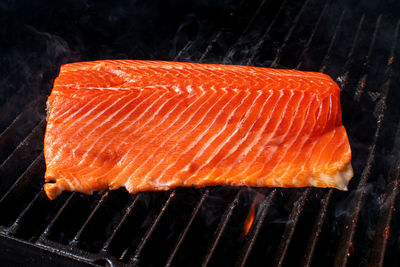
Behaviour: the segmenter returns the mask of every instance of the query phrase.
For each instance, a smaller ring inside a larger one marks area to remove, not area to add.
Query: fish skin
[[[148,190],[166,190],[177,187],[225,185],[267,187],[332,187],[347,191],[347,185],[353,174],[351,163],[351,151],[346,131],[342,124],[339,86],[328,76],[321,73],[244,66],[132,60],[106,60],[66,64],[62,66],[48,101],[48,119],[44,143],[46,167],[44,190],[51,200],[65,190],[90,194],[94,191],[124,187],[131,193]]]

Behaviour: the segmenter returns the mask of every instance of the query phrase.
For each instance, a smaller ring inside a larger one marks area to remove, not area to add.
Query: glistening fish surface
[[[269,187],[303,187],[307,186],[330,187],[346,190],[353,173],[351,165],[351,151],[346,131],[342,124],[339,87],[329,76],[319,73],[243,66],[131,60],[106,60],[63,65],[48,101],[48,119],[45,137],[44,152],[46,163],[45,183],[44,188],[48,197],[53,200],[64,190],[81,192],[90,194],[94,191],[124,187],[131,193],[148,190],[166,190],[181,186],[210,186],[223,185]]]

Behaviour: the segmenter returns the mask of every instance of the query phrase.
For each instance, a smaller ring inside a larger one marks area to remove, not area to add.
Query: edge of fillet
[[[333,174],[329,174],[319,173],[316,180],[315,177],[311,178],[308,179],[312,186],[317,187],[329,187],[338,189],[344,191],[348,191],[347,187],[349,182],[354,175],[353,169],[350,161],[348,163],[344,165],[344,167]],[[324,182],[325,182],[326,186],[322,186],[316,183],[317,178],[318,179],[319,179]]]
[[[335,188],[344,191],[348,190],[347,186],[349,182],[353,176],[353,169],[350,161],[349,163],[345,164],[344,167],[333,174],[327,174],[321,173],[316,177],[309,177],[308,180],[312,186],[323,188],[324,187],[331,188]],[[46,194],[50,200],[54,200],[58,196],[65,190],[69,191],[68,185],[64,179],[61,179],[55,182],[46,182],[44,185],[44,190]],[[154,190],[167,190],[177,187],[175,186],[164,186],[158,188],[154,186]],[[92,191],[82,191],[82,193],[88,194],[92,194]],[[326,185],[322,185],[316,181],[323,181]],[[129,192],[132,193],[138,193],[136,192]],[[186,186],[182,184],[181,186]]]

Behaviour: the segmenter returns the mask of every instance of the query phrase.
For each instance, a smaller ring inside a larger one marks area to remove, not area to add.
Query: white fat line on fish
[[[71,175],[71,176],[73,180],[74,182],[75,180],[75,184],[79,189],[80,190],[83,192],[84,192],[84,186],[80,181],[78,178],[73,175]],[[64,180],[67,182],[69,182],[69,179],[65,178]],[[73,190],[76,190],[76,188],[73,188]]]
[[[327,141],[326,139],[322,147],[322,148],[319,153],[317,159],[313,165],[312,171],[317,174],[316,167],[320,165],[321,157],[321,155],[323,155],[325,151],[326,150],[331,148],[331,142],[336,139],[335,138],[337,134],[337,130],[333,130],[321,136],[321,137],[325,137],[328,136],[329,138]],[[311,154],[314,154],[314,150],[313,153]]]
[[[186,121],[178,130],[173,133],[167,138],[164,141],[153,154],[153,155],[157,155],[158,151],[166,144],[171,137],[175,136],[177,132],[178,132],[185,127],[200,110],[205,104],[205,102],[203,102],[196,111],[196,112],[192,114],[190,118],[186,120]],[[192,131],[191,132],[205,119],[207,114],[221,101],[226,94],[223,95],[218,97],[217,101],[214,101],[210,107],[208,107],[206,111],[200,114],[201,115],[200,122],[196,125],[192,127]],[[136,169],[133,174],[129,177],[128,181],[130,181],[133,176],[134,178],[134,176],[139,168],[148,162],[150,159],[148,156],[145,161],[138,167]],[[216,95],[217,91],[216,90],[212,90],[213,93],[212,96]],[[188,135],[190,133],[185,133],[184,137]],[[143,184],[145,180],[146,181],[147,180],[143,179]],[[175,144],[174,148],[178,144]],[[166,153],[168,153],[172,150],[170,150]],[[180,139],[183,140],[183,138]],[[141,152],[142,153],[143,149]],[[165,156],[164,159],[166,158]]]
[[[170,127],[166,128],[169,129],[171,127],[182,117],[183,113],[185,113],[188,109],[189,108],[196,103],[200,101],[197,100],[194,102],[182,112],[179,116],[180,117],[177,117],[173,123],[171,123]],[[200,105],[196,111],[197,113],[200,108],[201,110],[202,105],[201,106]],[[216,95],[214,94],[211,95],[206,99],[209,100],[211,96]],[[157,140],[157,138],[153,138],[152,141],[155,140]],[[144,151],[142,150],[139,152],[141,153]],[[163,133],[167,131],[165,129]],[[175,133],[178,132],[177,130]],[[190,118],[191,119],[193,116]],[[158,136],[160,136],[159,134]]]
[[[332,95],[330,95],[329,98],[329,104],[328,108],[329,112],[327,117],[326,122],[323,129],[321,131],[322,135],[320,136],[322,137],[326,130],[327,124],[328,126],[329,119],[330,119],[333,107],[332,104]],[[314,162],[313,168],[313,172],[315,172],[315,166],[316,166],[320,163],[321,157],[321,155],[323,151],[322,149],[318,157],[318,160]],[[325,148],[328,144],[328,141],[325,145]],[[336,121],[334,118],[334,122]]]
[[[176,86],[170,86],[162,84],[148,85],[140,86],[134,85],[136,86],[131,85],[127,87],[99,87],[81,86],[78,88],[76,88],[76,84],[72,84],[70,85],[56,85],[55,88],[62,87],[67,87],[78,91],[85,90],[98,90],[104,92],[108,91],[110,92],[122,93],[125,91],[131,91],[135,90],[140,91],[144,91],[149,89],[162,91],[166,90],[169,91],[171,90],[177,93],[186,93],[190,94],[193,88],[191,84],[187,85],[191,88],[187,90],[182,90]],[[274,90],[285,91],[295,90],[298,91],[308,91],[303,89],[301,89],[306,87],[310,88],[312,84],[319,86],[317,83],[310,81],[302,83],[301,87],[299,86],[294,88],[290,86],[284,86],[288,83],[279,78],[275,79],[271,79],[268,77],[264,77],[263,82],[270,79],[276,83],[268,84],[268,88],[271,87],[278,87]],[[263,88],[265,87],[264,83],[261,83],[258,77],[251,77],[246,79],[242,77],[241,78],[242,81],[252,80],[252,87],[258,87]],[[226,90],[225,88],[235,87],[235,84],[239,82],[234,80],[229,79],[230,83],[223,87],[219,90]],[[244,89],[240,89],[236,88],[237,91],[249,90],[248,88]],[[55,91],[54,94],[62,94],[62,92]],[[291,87],[291,89],[286,89],[287,87]],[[196,86],[200,89],[201,86]],[[207,79],[211,79],[208,76]],[[164,90],[159,90],[161,88]],[[260,90],[265,90],[264,88]],[[211,88],[212,86],[208,86]],[[284,84],[281,83],[284,82]],[[79,95],[75,94],[77,96]]]
[[[281,120],[276,124],[274,129],[272,133],[267,136],[269,136],[268,141],[264,142],[261,147],[265,147],[266,143],[267,145],[275,135],[276,131],[281,128],[280,126],[282,123],[284,117],[287,117],[288,107],[290,102],[291,103],[292,102],[295,94],[295,90],[294,92],[293,90],[289,100],[286,104],[284,110],[281,114]],[[264,166],[258,171],[254,171],[252,175],[247,175],[246,180],[246,181],[251,179],[251,178],[255,176],[259,176],[261,174],[265,171],[267,162],[269,159],[274,157],[276,152],[282,146],[275,145],[273,149],[270,153],[270,155],[264,162],[262,166]],[[260,156],[263,150],[259,150],[259,152],[255,158],[257,160]],[[297,101],[295,112],[299,106],[301,101]],[[280,186],[282,185],[280,181],[276,179],[274,182],[275,182]],[[285,130],[286,134],[288,134],[288,130],[291,128],[289,128]],[[275,168],[276,168],[278,163],[276,163],[274,167]],[[300,99],[300,100],[304,97],[304,93]],[[293,122],[293,119],[290,125],[291,126]],[[283,140],[283,138],[280,139]]]
[[[187,179],[188,180],[192,177],[194,177],[199,173],[201,169],[209,163],[220,151],[224,145],[228,143],[235,134],[239,131],[240,127],[237,126],[242,122],[240,121],[242,121],[246,119],[251,112],[254,106],[254,105],[262,94],[259,90],[257,96],[253,100],[251,106],[247,110],[242,119],[237,121],[235,125],[235,129],[224,142],[222,142],[206,162],[203,163],[194,173],[190,175]],[[214,134],[213,138],[210,140],[208,142],[204,147],[202,147],[200,151],[196,153],[196,154],[191,161],[186,167],[176,174],[178,177],[180,173],[188,170],[190,165],[202,156],[206,150],[215,140],[226,128],[227,127],[227,123],[226,123],[223,128],[218,134]],[[233,116],[236,111],[239,107],[239,105],[231,114],[227,121],[228,122]],[[240,105],[241,106],[243,105],[244,101],[248,98],[249,94],[248,94],[245,99],[243,99]]]
[[[144,173],[145,180],[148,180],[154,170],[157,170],[158,166],[159,166],[167,159],[171,152],[172,151],[174,151],[176,147],[179,147],[179,144],[189,136],[196,130],[198,126],[202,124],[207,117],[208,113],[205,113],[201,121],[187,133],[167,152],[165,157],[159,162],[149,171],[145,174]],[[226,106],[227,106],[239,95],[234,95],[224,104],[222,108],[221,107],[211,123],[209,125],[207,129],[208,131],[210,128],[212,126],[221,115]],[[198,142],[201,138],[203,136],[207,133],[206,132],[205,130],[201,135],[198,136],[195,140],[190,143],[189,147],[193,144]],[[163,177],[159,176],[158,175],[158,179],[155,181],[158,182]],[[227,90],[225,96],[230,96]]]
[[[309,166],[308,162],[310,161],[311,157],[314,153],[314,151],[317,147],[319,143],[320,139],[312,143],[311,147],[308,150],[306,154],[305,156],[304,154],[304,158],[308,159],[308,161],[303,164],[301,172],[304,172],[305,168],[305,166]],[[313,164],[311,169],[312,171],[312,173],[316,173],[315,168],[316,164]],[[315,129],[315,125],[318,125],[315,122],[313,130]],[[314,186],[315,182],[313,181],[312,185]],[[328,143],[330,142],[325,142],[325,146]],[[304,144],[306,141],[307,140],[304,140]],[[321,113],[323,112],[319,112],[319,114]],[[305,145],[303,145],[302,150],[304,146]],[[310,179],[310,178],[311,177],[307,178]],[[319,119],[319,116],[318,117]]]
[[[76,145],[72,151],[75,152],[80,146],[83,141],[90,137],[91,134],[97,129],[102,126],[106,123],[110,121],[119,111],[127,106],[133,101],[141,96],[141,92],[134,98],[132,98],[131,97],[132,93],[130,94],[125,95],[121,97],[110,106],[112,107],[116,106],[120,102],[127,101],[125,100],[131,98],[130,100],[125,103],[121,108],[117,107],[119,108],[111,114],[112,115],[106,117],[102,116],[96,117],[96,120],[98,117],[97,125],[87,134],[86,134],[84,138],[80,140],[80,142]]]
[[[84,192],[82,185],[78,182],[76,178],[72,176],[72,181],[74,181],[76,183],[77,187],[75,187],[73,183],[67,178],[62,177],[62,178],[57,179],[57,181],[53,183],[54,182],[46,182],[45,185],[51,185],[51,187],[56,188],[58,192],[54,195],[59,195],[61,192],[65,190],[74,191],[78,189],[79,190],[82,192]]]
[[[305,94],[302,90],[301,95],[301,96],[297,103],[296,107],[294,110],[293,116],[291,116],[292,119],[290,124],[285,132],[286,132],[281,138],[281,140],[285,140],[287,137],[289,133],[293,133],[293,129],[292,129],[294,121],[295,121],[297,116],[298,116],[299,108],[303,102],[303,101],[305,97]],[[276,172],[275,171],[281,163],[286,156],[292,145],[296,142],[299,135],[304,126],[305,122],[305,120],[303,119],[295,137],[291,139],[293,141],[289,143],[287,148],[285,151],[285,153],[281,153],[279,161],[276,163],[271,172],[272,173]],[[308,113],[310,109],[311,103],[307,103],[309,104],[306,111],[306,115]],[[264,170],[263,168],[262,173]]]
[[[261,138],[262,133],[264,132],[271,119],[271,117],[273,113],[278,105],[276,103],[273,107],[261,128],[257,133],[257,134],[254,139],[257,140],[252,142],[243,149],[245,150],[241,152],[241,157],[244,158],[246,157],[248,153]],[[240,145],[247,141],[248,136],[252,133],[249,129],[245,137],[241,140],[234,151],[222,159],[225,159],[239,149]],[[268,105],[266,105],[275,93],[275,91],[274,90],[270,90],[270,95],[266,101],[265,102],[262,108],[262,113],[261,113],[260,111],[260,116],[258,119],[260,118],[263,113],[264,115],[264,108]],[[277,103],[281,100],[282,92],[278,91],[279,92],[279,96],[277,96]],[[223,176],[223,173],[219,176],[215,177],[215,179],[217,182],[219,178]],[[232,165],[230,168],[226,173],[230,173],[232,171],[233,167]],[[220,165],[218,163],[216,166]],[[210,175],[215,172],[212,172]],[[255,125],[254,123],[252,127]]]
[[[113,118],[126,107],[128,106],[134,101],[140,98],[142,94],[140,92],[137,96],[126,103],[112,114],[111,116],[107,117],[107,119],[100,124],[100,123],[89,133],[75,146],[73,150],[73,154],[75,154],[75,151],[78,149],[85,139],[88,139],[93,132],[100,127],[104,125],[104,123],[109,122]],[[99,140],[108,132],[115,127],[114,124],[113,126],[109,128],[100,136],[96,139],[92,141],[91,139],[92,143],[89,148],[87,148],[85,153],[83,154],[81,158],[82,158],[78,163],[77,165],[81,165],[82,163],[88,155],[93,148],[97,142]],[[116,125],[120,125],[121,121],[116,124]],[[102,151],[104,150],[106,146],[103,146],[103,150]],[[137,106],[136,107],[132,110],[136,110]],[[149,98],[151,95],[146,98],[145,99]],[[98,153],[101,154],[101,153],[102,152]]]
[[[124,65],[129,70],[142,70],[148,68],[166,70],[184,70],[188,69],[192,71],[200,70],[207,70],[221,72],[227,71],[226,70],[227,65],[221,64],[211,64],[187,63],[166,61],[138,60],[106,60],[102,62],[95,61],[82,63],[71,63],[61,67],[61,72],[71,71],[71,69],[76,70],[83,70],[90,69],[93,65],[106,64],[112,67],[118,67],[118,65]],[[326,75],[322,75],[312,72],[305,72],[292,69],[277,69],[262,67],[256,67],[237,65],[229,65],[230,69],[248,74],[265,74],[273,76],[280,76],[301,77],[312,78],[327,81],[331,81],[330,77]]]
[[[64,124],[65,123],[68,122],[73,118],[80,112],[85,108],[91,104],[93,102],[97,100],[102,97],[99,95],[92,98],[77,110],[76,111],[69,114],[69,116],[62,120]],[[111,96],[110,94],[109,99]]]
[[[178,95],[173,95],[168,101],[164,101],[164,105],[163,103],[156,112],[154,112],[150,119],[147,119],[146,123],[143,124],[139,127],[133,132],[128,135],[124,140],[128,138],[132,135],[137,133],[138,132],[147,125],[158,115],[161,110],[168,102],[173,100],[173,99],[178,97]],[[130,112],[126,115],[125,115],[123,119],[103,133],[101,137],[100,138],[107,134],[108,132],[117,127],[124,121],[129,117],[132,112]],[[106,148],[110,145],[114,139],[120,136],[118,135],[114,135],[111,140],[109,140],[107,144],[106,143],[98,154],[102,154]],[[138,120],[135,120],[134,122],[130,124],[125,126],[121,131],[121,132],[128,128],[132,127],[133,123],[134,123]],[[182,98],[175,106],[174,109],[183,101],[186,99]],[[164,119],[160,122],[156,125],[158,125],[165,120],[168,116],[164,115]],[[92,167],[95,162],[96,162],[97,158],[88,166]],[[155,126],[147,130],[147,133],[151,132],[153,128],[157,127]],[[137,142],[136,140],[136,142],[132,144],[132,146],[136,144]],[[103,163],[100,167],[104,166],[104,161]],[[118,151],[119,147],[119,145],[117,149]]]
[[[279,127],[282,122],[280,119],[279,123],[276,123],[274,128],[272,132],[268,134],[268,138],[265,138],[265,141],[261,144],[263,145],[256,146],[261,140],[262,133],[263,133],[266,128],[267,124],[263,130],[258,132],[258,139],[256,143],[252,142],[252,147],[249,147],[243,157],[246,157],[248,152],[254,147],[259,147],[258,152],[246,169],[232,177],[231,176],[231,180],[233,180],[237,177],[242,177],[256,161],[263,151],[262,147],[263,148],[264,148],[266,144],[270,142],[271,136],[275,136],[274,135],[276,131]],[[271,118],[273,114],[277,116],[282,118],[286,111],[287,111],[287,107],[292,99],[293,95],[293,91],[290,91],[291,95],[289,99],[284,105],[284,106],[281,111],[280,115],[275,114],[275,110],[279,103],[275,103],[274,107],[269,116],[268,123],[268,125],[271,120]],[[278,101],[282,99],[283,94],[280,90],[280,96],[278,97]],[[251,178],[251,176],[246,174],[246,179],[244,180],[245,182]]]
[[[297,151],[295,159],[290,162],[294,162],[301,156],[304,158],[309,159],[312,154],[311,152],[313,151],[315,147],[317,142],[312,143],[311,149],[309,149],[308,153],[303,154],[306,142],[309,140],[308,136],[313,133],[316,127],[317,123],[314,123],[313,127],[312,127],[307,135],[303,136],[302,140],[303,140],[301,148]],[[315,119],[315,122],[319,121],[322,111],[320,100],[317,94],[314,94],[314,97],[311,102],[310,105],[312,105],[313,101],[316,100],[316,107],[318,107],[318,112]],[[307,163],[306,161],[303,165],[302,163],[301,169],[298,173],[293,179],[295,179],[296,180],[299,174],[304,172]],[[309,115],[312,116],[312,114]]]
[[[70,179],[62,178],[61,177],[61,181],[63,181],[70,187],[68,188],[72,191],[77,189],[76,188],[71,181],[68,180]],[[78,185],[79,183],[77,182],[75,177],[72,177],[72,180]],[[79,189],[83,190],[83,188],[84,187],[80,186]],[[57,185],[57,181],[55,184],[57,186],[61,184],[59,183]],[[63,189],[65,188],[61,185],[62,189]],[[61,183],[62,185],[62,182]]]
[[[77,124],[80,121],[91,114],[94,110],[105,102],[109,100],[111,97],[110,95],[106,100],[106,101],[102,101],[97,104],[97,105],[87,112],[81,117],[79,117],[79,120],[75,120],[67,129],[64,129],[64,131],[62,135],[58,136],[59,137],[65,136],[68,130],[72,131],[71,128]],[[55,161],[57,161],[63,151],[63,150],[69,143],[70,142],[65,142],[57,152],[55,156],[53,157],[49,163],[50,164],[51,164]],[[72,114],[65,120],[61,126],[68,122],[68,119],[77,114],[77,112],[81,111],[83,109],[79,110],[73,114]],[[75,131],[71,138],[75,137],[77,134],[81,132],[82,128],[81,128],[77,131]],[[93,119],[87,122],[86,122],[85,126],[92,122],[94,120]],[[103,108],[103,114],[108,109],[104,110]],[[86,104],[85,103],[84,107],[88,105]],[[97,100],[98,97],[94,98]]]
[[[292,157],[292,159],[287,165],[286,169],[284,169],[284,173],[280,176],[280,182],[283,177],[287,177],[286,176],[291,166],[298,158],[303,150],[304,145],[309,138],[309,136],[315,128],[317,124],[318,119],[316,119],[314,124],[312,128],[310,128],[308,132],[303,132],[305,123],[310,113],[309,113],[313,104],[314,97],[311,97],[305,116],[302,122],[301,126],[297,132],[296,137],[294,137],[292,142],[290,144],[286,150],[284,155],[282,156],[280,160],[274,167],[270,173],[274,173],[283,160],[287,154],[290,149],[292,148],[296,141],[298,141],[301,132],[302,133],[304,133],[302,138],[300,138],[301,141],[302,139],[301,147],[297,149],[296,148],[296,153],[294,157]],[[300,172],[298,172],[296,176],[296,177],[291,178],[295,181],[297,176]],[[302,168],[302,173],[304,170],[304,164],[303,163]]]
[[[156,125],[151,128],[143,135],[132,144],[131,145],[132,149],[139,142],[146,137],[152,133],[156,127],[163,124],[166,120],[170,118],[171,114],[178,108],[180,103],[181,103],[186,99],[181,99],[175,106],[173,110],[172,110]],[[104,173],[104,171],[100,177],[102,177],[100,178],[106,177],[112,170],[118,166],[122,165],[121,164],[122,159],[128,155],[131,150],[129,150],[129,151],[125,153],[117,163],[108,171]],[[135,134],[139,131],[145,126],[143,124],[142,126],[138,128],[133,132],[132,132],[127,136],[120,142],[122,144],[127,139],[131,136]],[[118,137],[116,134],[109,142],[108,144],[104,146],[103,150],[110,144],[111,144],[114,139]],[[185,112],[186,108],[185,110],[182,110],[175,120],[170,126],[170,128],[173,123],[179,119],[181,114]],[[132,124],[125,126],[123,130],[124,130],[132,126],[134,124],[130,123]],[[119,152],[119,147],[121,146],[117,146],[117,155]],[[191,103],[188,108],[196,102],[196,101],[192,103]],[[88,174],[84,176],[88,176],[90,174]],[[115,179],[111,182],[113,182],[117,179]],[[89,167],[93,166],[91,164]]]
[[[304,126],[306,121],[309,121],[308,117],[311,116],[310,113],[311,108],[315,99],[315,94],[312,94],[312,95],[308,102],[309,104],[303,120],[302,119],[302,124],[299,131],[297,133],[290,145],[286,151],[285,155],[286,157],[287,152],[292,148],[296,141],[298,141],[299,137],[301,132],[302,134],[304,129],[305,130]],[[303,141],[300,148],[295,151],[297,151],[295,155],[292,159],[288,164],[288,166],[285,170],[284,175],[283,173],[282,177],[285,177],[290,168],[291,165],[296,161],[298,156],[300,155],[305,143],[308,139],[309,134],[314,130],[316,123],[315,123],[312,128],[310,128],[308,132],[304,133],[302,136],[304,137],[299,140],[303,140]],[[296,180],[297,174],[293,179],[293,181],[297,182]],[[276,165],[272,171],[271,173],[276,169]],[[304,170],[304,163],[303,165],[303,172]],[[317,122],[317,117],[316,120]]]
[[[158,90],[161,91],[168,90],[169,86],[163,85],[156,85],[136,86],[121,87],[117,86],[113,87],[108,87],[88,86],[81,86],[78,88],[76,88],[77,84],[72,84],[70,85],[56,85],[56,89],[58,87],[65,88],[69,88],[72,90],[82,91],[83,90],[98,90],[104,92],[108,91],[112,92],[113,91],[119,93],[117,92],[126,91],[135,91],[133,90],[140,91],[144,91],[147,89],[156,89],[156,90],[161,88],[165,90]]]
[[[264,109],[266,105],[270,99],[274,94],[274,91],[270,90],[269,93],[270,93],[267,98],[264,102],[256,118],[253,122],[252,124],[241,139],[233,148],[231,148],[229,152],[218,162],[215,164],[214,169],[210,174],[211,175],[215,172],[216,168],[225,160],[230,157],[233,153],[237,152],[240,146],[246,141],[247,141],[248,136],[252,133],[252,130],[255,126],[258,121],[261,117],[261,114],[264,114]],[[233,167],[232,165],[229,170],[225,173],[229,173],[232,171]],[[218,178],[222,176],[219,176],[215,178],[215,181],[218,181]]]
[[[268,134],[268,138],[267,139],[264,135],[265,141],[261,143],[263,144],[258,146],[255,145],[262,141],[262,133],[265,131],[267,125],[265,125],[265,128],[261,131],[259,131],[258,137],[256,143],[252,143],[252,147],[259,147],[257,155],[253,158],[253,160],[244,171],[232,177],[232,181],[235,177],[241,176],[248,171],[248,170],[256,161],[261,154],[265,145],[269,143],[271,138],[279,127],[283,120],[279,120],[279,122],[275,124],[275,125],[272,131]],[[270,114],[268,121],[268,125],[272,118],[274,114],[278,117],[282,118],[286,111],[287,111],[287,107],[292,99],[293,93],[291,90],[291,95],[289,99],[289,100],[284,103],[284,106],[279,114],[275,114],[275,110],[278,105],[279,107],[278,103],[275,103],[274,107]],[[283,94],[284,93],[280,92],[280,96],[278,97],[278,101],[282,99]],[[250,147],[246,152],[245,156],[247,156],[248,151],[250,151]],[[246,175],[246,181],[248,177],[249,179],[249,175]]]
[[[147,145],[140,150],[142,151],[139,151],[131,162],[135,160],[146,149],[147,149],[150,144],[160,136],[164,135],[171,127],[175,125],[175,123],[181,119],[183,115],[184,114],[193,106],[198,103],[198,102],[203,101],[202,105],[201,105],[193,112],[192,113],[190,117],[185,124],[180,127],[177,131],[178,131],[187,124],[187,122],[191,120],[192,117],[194,117],[204,104],[206,102],[207,102],[216,94],[215,90],[212,94],[206,96],[208,97],[204,100],[202,99],[204,95],[204,94],[189,105],[186,109],[182,111],[176,119],[163,131],[157,135],[154,136],[150,142],[147,142]],[[130,149],[125,153],[117,163],[116,166],[122,166],[123,161],[127,158],[129,154],[135,146],[133,144]],[[120,173],[121,175],[129,165],[128,163]],[[117,175],[112,181],[113,184],[119,177],[119,175]],[[125,187],[127,186],[129,178],[126,182],[125,180]],[[141,139],[137,140],[138,141]]]
[[[194,156],[189,164],[186,164],[186,167],[174,175],[178,177],[180,173],[189,169],[189,165],[200,157],[204,152],[211,144],[214,140],[224,132],[228,125],[229,120],[231,119],[239,108],[243,106],[243,104],[251,94],[251,93],[248,92],[245,98],[242,98],[241,103],[233,110],[228,118],[226,118],[223,128],[219,130],[219,132],[213,135],[207,142],[207,143],[200,148],[195,156]],[[175,164],[171,165],[163,171],[160,175],[160,177],[164,176],[165,173],[172,167],[176,165],[176,162],[179,162],[179,159],[197,144],[199,142],[194,142],[183,152],[182,152],[180,157],[176,160]],[[208,129],[212,126],[211,124],[207,130],[203,132],[203,135],[208,134]],[[260,94],[257,94],[259,95],[255,98],[258,98]],[[198,138],[200,142],[200,137]],[[237,127],[236,128],[238,131]]]
[[[79,106],[80,103],[77,101],[71,106],[65,106],[67,105],[61,106],[64,108],[57,111],[55,108],[51,108],[51,104],[49,104],[49,111],[48,109],[49,118],[46,120],[49,120],[50,116],[50,115],[56,119],[54,120],[58,120],[63,121],[64,119],[63,117],[67,115],[69,112],[73,112],[73,111],[75,107]],[[49,102],[49,98],[47,101]],[[64,110],[63,112],[61,111]],[[79,107],[78,108],[79,110]]]
[[[329,160],[326,162],[332,162],[333,158],[336,154],[339,149],[341,149],[342,146],[346,144],[347,141],[346,136],[347,135],[341,135],[340,141],[339,143],[335,143],[336,147],[334,151],[331,151]],[[340,132],[343,126],[341,127],[337,128],[334,130],[340,133]],[[351,162],[347,164],[350,164],[351,166]]]
[[[307,181],[312,182],[310,181],[316,178],[314,177],[318,177],[322,178],[321,175],[321,173],[316,171],[316,164],[313,164],[312,171],[313,175],[307,179],[309,180]],[[328,132],[330,139],[326,141],[325,140],[324,146],[319,155],[320,156],[322,152],[326,149],[327,145],[334,139],[335,133],[330,132],[329,134]],[[313,155],[314,151],[319,144],[320,144],[319,142],[315,142],[314,144],[313,142],[312,150],[311,148],[310,154]],[[314,187],[314,184],[318,184],[314,181],[311,183]],[[329,183],[326,183],[325,186],[329,186]],[[323,181],[325,182],[324,179]]]

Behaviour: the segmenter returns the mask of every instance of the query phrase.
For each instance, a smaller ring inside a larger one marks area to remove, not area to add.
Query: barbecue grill
[[[212,1],[198,1],[189,5],[183,1],[115,1],[111,4],[82,1],[62,3],[58,1],[1,4],[2,36],[0,115],[0,255],[3,265],[112,266],[136,265],[146,266],[399,266],[400,238],[399,192],[400,164],[400,67],[400,5],[395,1],[368,2],[348,1],[287,0],[235,1],[226,0],[219,3]],[[54,201],[49,201],[42,190],[45,167],[43,152],[43,141],[46,122],[45,102],[61,64],[77,61],[117,58],[152,59],[265,66],[317,71],[329,74],[340,85],[344,124],[348,132],[353,153],[354,177],[347,192],[330,189],[306,188],[294,189],[233,187],[181,188],[165,192],[146,192],[130,195],[124,190],[97,192],[90,196],[66,191]]]

